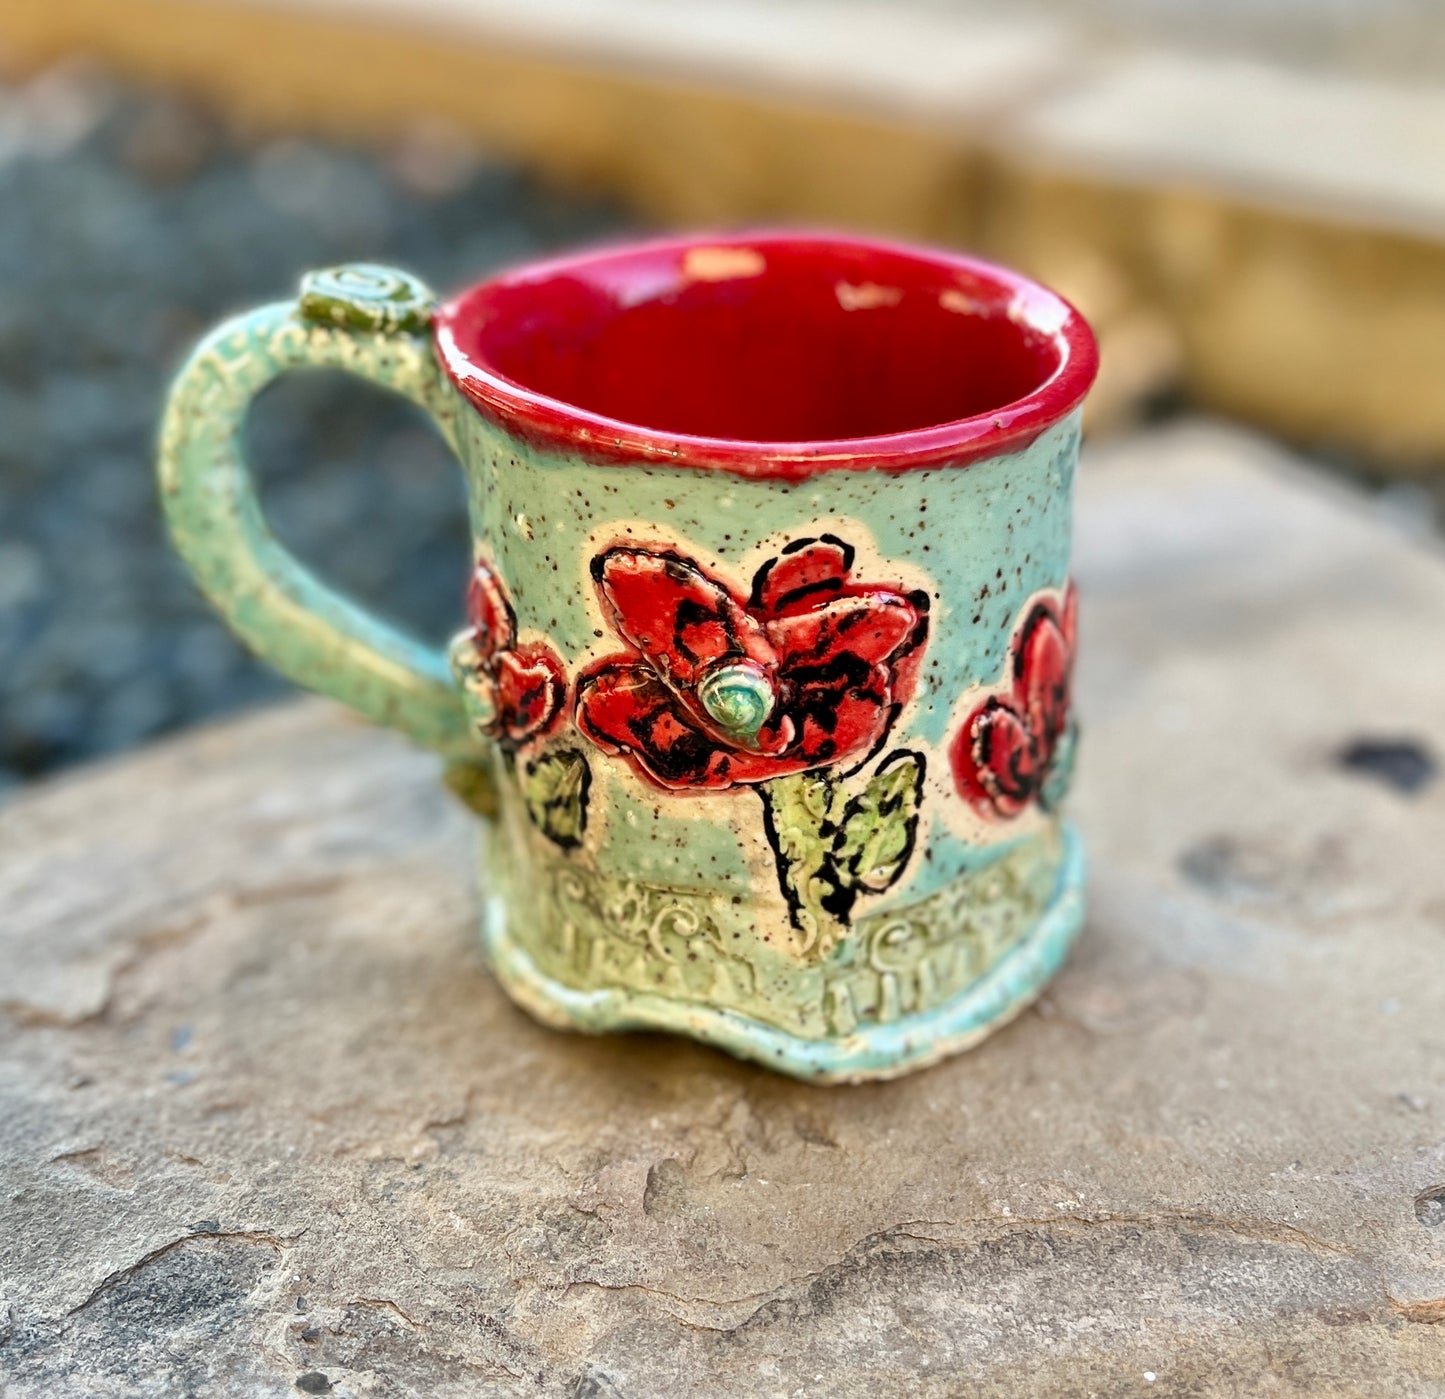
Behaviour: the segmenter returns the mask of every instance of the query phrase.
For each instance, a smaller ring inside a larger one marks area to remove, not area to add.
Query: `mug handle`
[[[341,368],[411,399],[427,411],[455,453],[457,401],[435,358],[429,329],[436,300],[422,282],[399,270],[354,263],[304,277],[299,300],[263,306],[219,325],[200,342],[173,385],[163,417],[158,470],[165,513],[175,545],[209,599],[252,651],[297,683],[341,702],[371,720],[398,730],[466,769],[481,767],[487,743],[471,725],[445,653],[406,636],[328,587],[277,542],[263,518],[241,441],[248,406],[259,391],[289,369],[310,366]]]

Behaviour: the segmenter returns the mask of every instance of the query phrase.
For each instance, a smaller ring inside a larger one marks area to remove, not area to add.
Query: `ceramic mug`
[[[1014,273],[966,257],[857,238],[789,233],[657,241],[584,253],[499,275],[440,305],[408,274],[359,264],[306,277],[299,297],[226,322],[203,341],[177,379],[164,419],[159,464],[166,512],[178,548],[232,628],[283,673],[444,755],[454,783],[484,815],[484,938],[495,973],[513,998],[546,1023],[590,1030],[648,1028],[680,1032],[807,1079],[852,1080],[895,1075],[967,1046],[1023,1008],[1060,963],[1082,920],[1082,849],[1060,814],[1076,741],[1068,706],[1076,611],[1067,569],[1081,405],[1097,367],[1092,332],[1064,300]],[[466,471],[475,554],[464,629],[444,655],[394,632],[308,574],[267,532],[240,448],[251,398],[279,373],[301,366],[341,367],[413,399],[431,415]]]

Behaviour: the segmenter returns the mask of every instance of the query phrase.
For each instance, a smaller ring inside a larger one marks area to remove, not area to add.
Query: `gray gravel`
[[[285,684],[249,658],[213,617],[166,546],[155,503],[151,443],[165,384],[191,342],[223,313],[291,292],[303,270],[357,257],[398,263],[445,290],[509,261],[610,232],[622,222],[611,208],[551,193],[514,168],[480,159],[449,130],[425,127],[399,134],[392,150],[373,152],[305,140],[247,138],[176,99],[116,84],[88,67],[66,65],[0,97],[0,788],[282,692]],[[296,375],[269,390],[253,421],[253,453],[276,532],[321,571],[421,634],[441,639],[458,620],[467,553],[459,473],[414,409],[338,376]]]

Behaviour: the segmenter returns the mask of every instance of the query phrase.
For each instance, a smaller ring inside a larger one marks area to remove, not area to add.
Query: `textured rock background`
[[[1075,809],[1095,853],[1091,922],[1076,956],[1039,1006],[973,1053],[895,1084],[827,1089],[795,1084],[677,1040],[562,1036],[531,1024],[490,983],[477,951],[468,818],[441,793],[431,761],[313,701],[285,706],[23,792],[0,809],[0,1384],[7,1395],[623,1396],[1184,1395],[1430,1396],[1445,1393],[1445,786],[1434,766],[1445,747],[1445,561],[1245,437],[1195,423],[1085,455],[1078,564],[1085,640],[1081,702],[1088,738]]]

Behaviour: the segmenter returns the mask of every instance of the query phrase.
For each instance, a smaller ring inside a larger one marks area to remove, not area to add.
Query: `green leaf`
[[[545,835],[562,849],[572,849],[579,845],[585,833],[591,774],[586,758],[576,750],[562,749],[547,754],[527,764],[523,785],[524,796],[532,821]]]
[[[845,808],[834,856],[841,879],[851,887],[877,893],[888,889],[902,875],[915,843],[925,767],[924,756],[901,748],[888,757],[875,773],[862,793],[850,799]]]
[[[832,846],[836,831],[834,813],[840,798],[834,781],[821,771],[776,778],[760,787],[767,819],[765,824],[793,925],[802,935],[802,952],[819,956],[830,950],[845,929],[840,914],[851,901],[839,887],[832,859]]]

